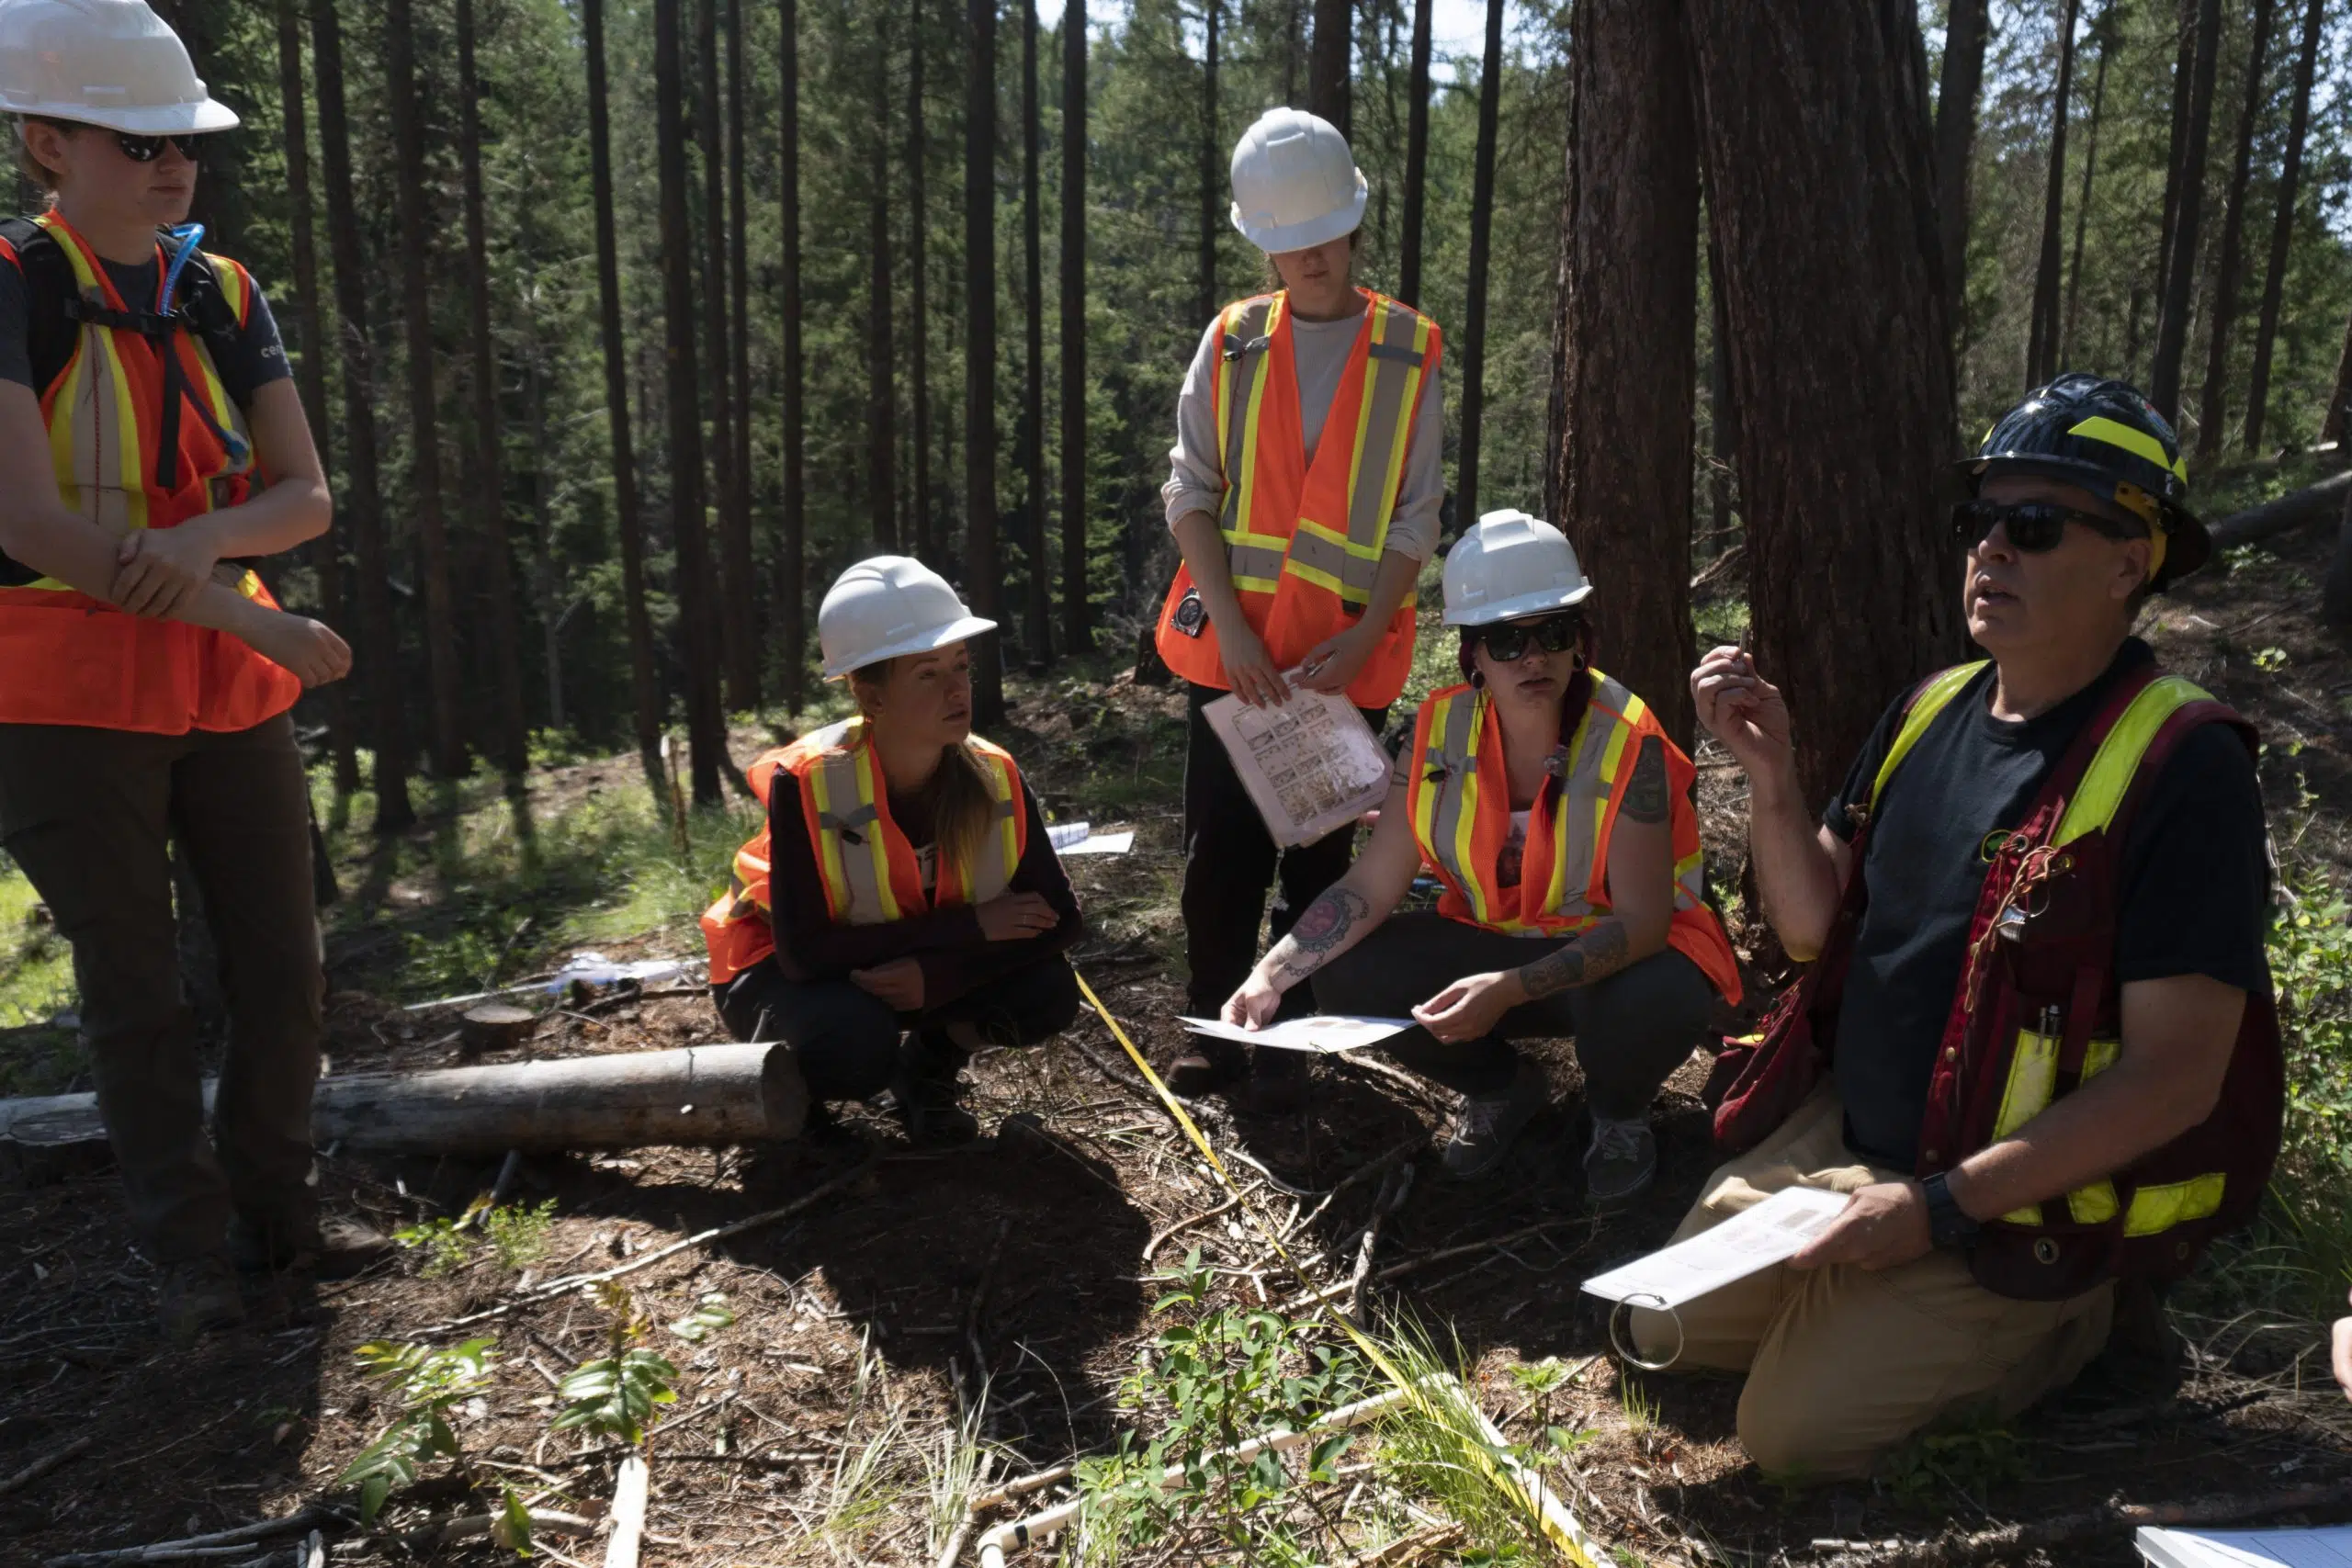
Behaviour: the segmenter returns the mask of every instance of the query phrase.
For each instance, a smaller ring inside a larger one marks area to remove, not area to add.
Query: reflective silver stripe
[[[1282,550],[1267,547],[1231,543],[1228,547],[1228,561],[1232,577],[1238,581],[1246,579],[1272,582],[1277,580],[1283,569],[1285,558]],[[1229,500],[1234,492],[1229,487],[1227,493]]]
[[[1475,890],[1477,881],[1464,872],[1457,846],[1467,786],[1475,773],[1475,750],[1481,704],[1476,693],[1459,693],[1448,701],[1442,738],[1430,750],[1426,764],[1430,770],[1443,769],[1445,776],[1434,784],[1440,793],[1431,816],[1431,855],[1458,886]]]
[[[1374,342],[1369,351],[1373,358],[1397,361],[1409,366],[1421,364],[1423,355],[1407,344],[1382,342]]]
[[[1372,558],[1362,561],[1362,571],[1335,572],[1352,589],[1360,586],[1367,600],[1388,523],[1397,476],[1392,464],[1400,423],[1410,416],[1405,402],[1406,387],[1423,359],[1410,345],[1419,318],[1404,307],[1390,304],[1378,307],[1363,394],[1371,402],[1354,467],[1348,525],[1350,540]]]
[[[827,755],[820,761],[829,799],[839,802],[859,802],[854,807],[820,812],[820,830],[832,836],[848,897],[846,924],[882,924],[888,907],[877,881],[873,849],[874,834],[863,830],[879,820],[879,811],[862,788],[858,752],[853,750]],[[860,842],[850,841],[850,833],[855,833]]]
[[[1249,420],[1252,385],[1261,356],[1270,351],[1272,342],[1265,330],[1272,303],[1271,298],[1251,300],[1238,320],[1238,331],[1226,333],[1227,355],[1222,365],[1226,396],[1226,448],[1224,457],[1225,491],[1220,525],[1229,531],[1237,526],[1243,491],[1253,477],[1247,471]],[[1235,575],[1261,576],[1270,581],[1279,572],[1279,558],[1272,570],[1243,572],[1236,561]]]
[[[1580,726],[1577,747],[1562,786],[1557,826],[1565,850],[1559,914],[1580,918],[1591,912],[1589,894],[1597,846],[1598,828],[1611,793],[1611,784],[1600,777],[1603,761],[1632,694],[1620,683],[1604,676],[1599,682]]]
[[[1300,528],[1293,534],[1289,552],[1290,562],[1327,574],[1348,588],[1368,594],[1371,574],[1368,570],[1361,574],[1363,581],[1359,584],[1356,580],[1359,575],[1354,569],[1355,558],[1346,548],[1305,528]]]

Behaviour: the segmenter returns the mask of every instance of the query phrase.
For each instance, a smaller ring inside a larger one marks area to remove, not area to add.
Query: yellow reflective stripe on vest
[[[1600,839],[1626,756],[1627,744],[1643,712],[1642,702],[1622,684],[1593,670],[1593,693],[1570,744],[1567,773],[1560,786],[1561,805],[1553,886],[1546,908],[1566,917],[1583,918],[1591,912],[1589,894]],[[1589,801],[1589,809],[1571,809],[1570,801]]]
[[[1225,495],[1220,524],[1230,547],[1247,539],[1261,547],[1270,542],[1277,557],[1271,570],[1259,562],[1235,559],[1233,574],[1238,586],[1273,592],[1283,542],[1280,536],[1260,537],[1254,535],[1252,496],[1261,410],[1271,365],[1270,341],[1280,318],[1281,296],[1258,298],[1229,308],[1225,317],[1223,378],[1225,394],[1218,401],[1218,445],[1225,462]],[[1261,344],[1252,352],[1236,352],[1237,345]]]
[[[873,925],[900,919],[901,912],[890,885],[888,847],[880,827],[870,749],[854,740],[848,750],[823,757],[808,776],[819,816],[820,861],[838,922]]]
[[[2182,1224],[2209,1217],[2219,1210],[2224,1192],[2226,1175],[2216,1171],[2176,1183],[2139,1188],[2134,1193],[2123,1225],[2127,1237],[2150,1236]]]
[[[2052,841],[2062,846],[2091,831],[2103,829],[2112,820],[2149,745],[2165,722],[2182,706],[2209,697],[2205,692],[2182,677],[2163,675],[2142,690],[2106,736],[2067,804]]]
[[[1428,731],[1431,739],[1422,756],[1414,759],[1410,790],[1416,836],[1428,856],[1468,898],[1475,917],[1484,923],[1489,917],[1481,879],[1467,874],[1476,818],[1476,742],[1484,716],[1484,694],[1461,691],[1437,697]]]
[[[1018,807],[1014,797],[1014,774],[1009,757],[984,750],[978,754],[994,802],[989,826],[974,856],[974,864],[956,867],[958,887],[964,903],[971,906],[985,902],[1004,892],[1020,860]]]
[[[1894,770],[1937,716],[1974,676],[1987,667],[1989,660],[1950,668],[1929,679],[1913,701],[1871,785],[1871,805],[1874,807]]]
[[[1392,513],[1391,502],[1400,481],[1413,416],[1419,400],[1431,323],[1426,316],[1391,300],[1375,304],[1364,392],[1360,403],[1349,478],[1349,548],[1359,559],[1376,569]],[[1372,572],[1365,572],[1360,602],[1368,602]]]
[[[1368,602],[1372,577],[1376,568],[1376,558],[1360,558],[1347,537],[1303,515],[1299,517],[1282,569],[1342,598],[1346,602],[1360,605]]]

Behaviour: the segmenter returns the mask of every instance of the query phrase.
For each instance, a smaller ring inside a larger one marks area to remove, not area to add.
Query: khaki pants
[[[1710,1368],[1747,1373],[1736,1419],[1741,1444],[1766,1475],[1786,1482],[1829,1481],[1864,1475],[1882,1453],[1940,1418],[1985,1414],[2007,1419],[2071,1381],[2104,1345],[2113,1314],[2111,1283],[2063,1303],[2023,1302],[1998,1296],[1977,1284],[1959,1254],[1939,1250],[1908,1264],[1877,1272],[1847,1264],[1804,1271],[1780,1265],[1681,1307],[1676,1316],[1639,1309],[1631,1314],[1634,1340],[1645,1359],[1675,1355],[1678,1315],[1681,1338],[1677,1368]],[[1713,1226],[1789,1186],[1845,1192],[1903,1176],[1863,1164],[1843,1143],[1843,1109],[1833,1083],[1825,1083],[1779,1130],[1754,1150],[1719,1168],[1675,1235],[1677,1241]]]

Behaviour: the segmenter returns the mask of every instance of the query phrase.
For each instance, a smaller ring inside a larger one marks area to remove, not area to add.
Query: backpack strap
[[[51,232],[30,218],[0,220],[0,237],[13,248],[25,282],[28,303],[27,336],[28,362],[37,397],[53,384],[68,365],[80,333],[66,310],[76,293],[71,263]]]

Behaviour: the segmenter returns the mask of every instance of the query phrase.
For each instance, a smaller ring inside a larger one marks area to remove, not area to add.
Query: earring
[[[1471,671],[1469,677],[1469,684],[1476,690],[1483,691],[1487,683],[1486,678],[1482,670],[1475,668]]]

